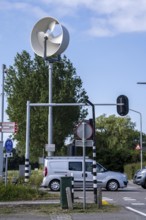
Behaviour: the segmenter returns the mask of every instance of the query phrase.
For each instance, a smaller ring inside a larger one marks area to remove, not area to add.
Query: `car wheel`
[[[141,184],[142,188],[146,189],[146,179],[145,181],[142,185]]]
[[[107,184],[106,189],[109,191],[117,191],[119,187],[119,185],[117,181],[115,180],[110,180]]]
[[[59,191],[60,189],[60,181],[58,180],[52,180],[49,185],[49,186],[52,192],[53,191]]]

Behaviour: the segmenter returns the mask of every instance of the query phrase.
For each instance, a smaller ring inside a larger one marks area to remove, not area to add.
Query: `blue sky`
[[[54,17],[68,29],[70,36],[70,42],[68,47],[64,53],[71,61],[76,69],[77,73],[81,78],[83,82],[83,86],[87,92],[90,100],[94,103],[115,103],[118,96],[122,94],[126,95],[129,99],[130,108],[140,112],[143,120],[143,132],[146,132],[146,85],[138,85],[137,82],[146,82],[146,1],[144,0],[81,0],[32,0],[0,0],[0,7],[0,65],[5,64],[8,66],[13,64],[17,52],[21,53],[25,49],[33,56],[33,52],[30,43],[30,38],[31,32],[36,22],[44,17],[49,16]],[[98,106],[96,109],[96,117],[105,113],[107,116],[113,114],[117,115],[116,106]],[[134,123],[135,121],[139,130],[139,114],[130,111],[129,115]]]

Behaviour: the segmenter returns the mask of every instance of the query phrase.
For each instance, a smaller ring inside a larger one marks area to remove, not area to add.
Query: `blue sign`
[[[13,143],[11,139],[9,138],[8,138],[5,143],[5,146],[6,152],[12,152],[13,147]]]

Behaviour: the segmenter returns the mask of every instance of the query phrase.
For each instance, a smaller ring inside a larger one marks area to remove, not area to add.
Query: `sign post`
[[[78,146],[82,146],[83,148],[83,199],[84,197],[83,205],[83,209],[87,208],[86,207],[86,163],[85,159],[86,155],[86,147],[90,145],[92,148],[93,141],[91,140],[86,140],[91,137],[93,133],[93,130],[91,126],[89,126],[91,125],[85,122],[82,122],[77,128],[76,132],[78,137],[83,140],[76,140],[76,141],[75,145]]]
[[[7,177],[8,163],[8,157],[12,157],[14,155],[11,153],[13,149],[13,143],[11,139],[9,138],[8,138],[5,143],[5,148],[6,152],[4,156],[6,161],[5,166],[5,187],[7,184]]]

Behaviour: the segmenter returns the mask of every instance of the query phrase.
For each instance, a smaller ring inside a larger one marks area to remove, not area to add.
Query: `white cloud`
[[[52,16],[58,18],[56,19],[64,18],[65,23],[72,29],[79,28],[79,24],[82,28],[83,26],[82,31],[96,37],[101,36],[111,36],[116,35],[121,33],[134,32],[142,32],[146,31],[146,0],[30,0],[22,1],[18,0],[14,1],[2,0],[0,3],[0,10],[14,10],[21,11],[39,19],[46,16]],[[76,18],[76,23],[74,19],[74,18]]]
[[[90,17],[87,13],[87,18],[89,21],[90,26],[88,30],[86,30],[86,33],[88,33],[93,36],[111,36],[116,35],[120,33],[135,32],[141,32],[146,31],[146,0],[72,0],[74,1],[68,0],[41,0],[42,3],[47,4],[45,5],[50,4],[54,6],[55,7],[60,9],[60,12],[66,12],[66,15],[80,14],[81,17],[84,10],[89,10]],[[83,17],[83,21],[86,22],[84,19]]]

